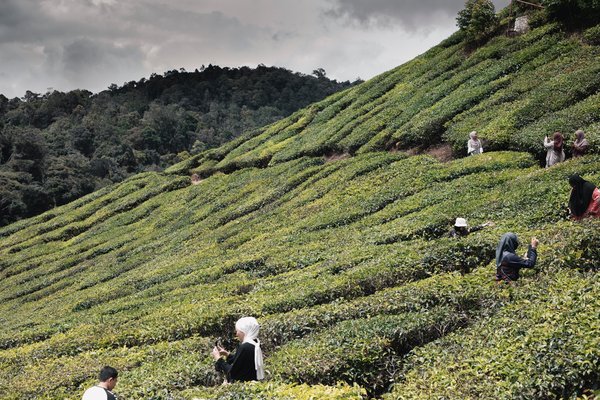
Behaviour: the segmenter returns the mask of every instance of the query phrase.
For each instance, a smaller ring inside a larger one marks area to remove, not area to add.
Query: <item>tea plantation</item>
[[[166,173],[144,173],[44,214],[0,228],[0,399],[79,399],[87,386],[94,384],[99,367],[109,364],[121,371],[116,391],[124,399],[357,399],[374,396],[386,399],[506,399],[591,398],[600,383],[600,220],[570,221],[565,210],[569,192],[567,177],[574,172],[600,185],[600,48],[565,33],[556,25],[543,25],[518,38],[497,37],[476,51],[469,52],[455,36],[407,64],[313,105],[281,121],[171,167]],[[217,336],[233,347],[234,320],[247,314],[259,318],[268,379],[263,383],[222,386],[209,353]],[[498,286],[493,280],[495,247],[502,232],[514,231],[524,244],[534,235],[540,239],[538,265],[513,286]],[[593,147],[590,155],[546,169],[540,168],[543,135],[559,128],[566,133],[584,128]],[[464,154],[469,130],[477,129],[487,141],[485,154],[442,162],[425,154],[397,150],[450,142],[457,156]],[[457,216],[466,217],[472,225],[494,220],[495,225],[458,240],[444,236]],[[191,171],[204,177],[199,185],[189,185]]]

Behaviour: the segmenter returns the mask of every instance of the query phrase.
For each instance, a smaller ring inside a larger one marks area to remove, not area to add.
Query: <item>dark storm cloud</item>
[[[86,36],[91,37],[99,35],[105,38],[115,38],[128,32],[123,29],[123,24],[115,23],[118,18],[107,10],[107,6],[102,4],[96,5],[86,0],[65,0],[53,1],[31,0],[0,0],[0,43],[47,43],[56,39],[65,40],[80,36]]]
[[[0,42],[9,41],[18,36],[16,34],[27,32],[32,33],[42,20],[39,15],[35,3],[29,0],[0,0]]]
[[[26,10],[23,8],[22,3],[15,2],[10,0],[2,0],[0,3],[0,29],[8,29],[13,28],[29,18],[27,16]]]
[[[153,72],[161,73],[168,69],[195,66],[211,62],[209,55],[215,52],[240,52],[252,46],[252,41],[261,35],[272,40],[272,33],[243,23],[237,19],[214,10],[200,11],[191,8],[179,7],[176,3],[153,0],[125,2],[110,0],[0,0],[0,92],[12,96],[21,96],[27,89],[39,92],[51,87],[61,90],[85,88],[95,91],[104,89],[111,83],[121,84],[126,81],[139,79]],[[206,60],[200,60],[198,54],[205,54]]]
[[[425,23],[429,28],[437,19],[455,18],[457,12],[464,7],[464,0],[339,0],[333,0],[333,6],[324,13],[328,16],[357,22],[364,26],[401,24],[407,30],[419,30]],[[498,0],[494,2],[497,8],[504,2]]]
[[[109,42],[101,42],[84,38],[75,40],[64,47],[60,60],[65,77],[70,82],[77,87],[83,87],[90,76],[94,76],[95,78],[120,84],[128,79],[127,71],[143,69],[141,64],[144,57],[143,52],[137,47],[133,45],[121,46],[117,46]]]
[[[64,91],[82,87],[97,92],[112,83],[118,84],[181,67],[192,70],[205,63],[233,67],[244,65],[275,65],[306,73],[320,67],[326,68],[329,77],[342,80],[369,77],[394,67],[424,51],[456,30],[455,15],[464,5],[462,0],[195,0],[0,0],[0,92],[10,97],[21,96],[28,90],[42,93],[49,88]]]

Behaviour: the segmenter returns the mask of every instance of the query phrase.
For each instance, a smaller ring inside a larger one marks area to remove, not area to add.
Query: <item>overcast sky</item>
[[[0,92],[8,97],[23,96],[26,90],[43,93],[51,89],[65,91],[80,88],[97,92],[105,89],[112,83],[118,84],[174,69],[184,68],[190,72],[204,64],[235,67],[244,65],[255,67],[259,64],[282,67],[308,74],[318,68],[324,68],[328,77],[340,80],[368,79],[407,61],[441,41],[457,29],[455,20],[457,12],[464,7],[464,0],[0,0]],[[494,0],[497,10],[507,5],[508,1]]]

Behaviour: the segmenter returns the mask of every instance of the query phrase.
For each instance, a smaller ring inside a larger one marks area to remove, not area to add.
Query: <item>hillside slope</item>
[[[428,398],[476,399],[565,398],[598,389],[600,364],[599,220],[571,223],[564,212],[569,188],[566,178],[573,172],[600,183],[600,155],[594,154],[544,170],[539,167],[538,133],[563,120],[563,129],[584,128],[597,147],[598,112],[597,47],[585,45],[549,24],[517,39],[498,38],[469,56],[451,39],[413,61],[357,87],[335,95],[277,123],[159,173],[145,173],[28,220],[0,229],[0,393],[6,399],[76,399],[94,380],[98,367],[109,363],[122,371],[116,391],[128,399],[257,398],[361,398],[361,393],[393,399]],[[270,381],[259,385],[206,388],[219,382],[208,354],[216,337],[232,338],[234,320],[249,313],[258,317]],[[500,287],[492,281],[494,252],[499,236],[508,230],[517,233],[524,244],[534,234],[541,240],[539,264],[512,287]],[[429,156],[386,151],[391,148],[426,147],[445,138],[461,149],[474,117],[490,149],[519,149],[533,152],[497,151],[443,163]],[[473,225],[492,219],[497,225],[459,240],[444,236],[456,216],[464,216]],[[565,98],[548,103],[543,101],[545,92],[558,88]],[[205,177],[199,185],[188,185],[191,170]]]
[[[304,156],[318,156],[334,154],[360,154],[384,150],[424,148],[444,142],[451,144],[456,155],[465,155],[469,131],[478,130],[487,150],[507,150],[528,151],[541,161],[544,156],[543,137],[559,130],[568,138],[567,155],[577,129],[585,130],[593,152],[600,152],[600,46],[585,44],[578,35],[566,35],[557,24],[547,24],[516,38],[497,36],[475,51],[468,50],[457,34],[412,61],[360,85],[331,96],[277,123],[233,141],[217,150],[206,152],[172,170],[178,172],[190,168],[207,175],[217,171],[228,172],[242,167],[274,165]]]

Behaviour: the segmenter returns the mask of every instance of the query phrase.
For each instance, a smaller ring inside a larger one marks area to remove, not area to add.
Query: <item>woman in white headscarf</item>
[[[470,138],[468,141],[468,155],[474,155],[483,153],[483,149],[482,145],[481,140],[478,139],[477,132],[473,131],[469,134]]]
[[[563,147],[564,143],[564,139],[563,135],[559,132],[555,132],[551,140],[546,136],[544,139],[544,146],[547,150],[546,163],[546,169],[556,164],[564,161],[565,155]]]
[[[264,366],[262,352],[260,346],[260,342],[257,337],[259,332],[260,327],[257,321],[254,317],[245,317],[240,319],[236,323],[236,336],[240,342],[235,352],[231,353],[227,351],[219,345],[214,347],[211,354],[216,361],[215,366],[217,370],[225,373],[229,382],[244,381],[264,380]]]

